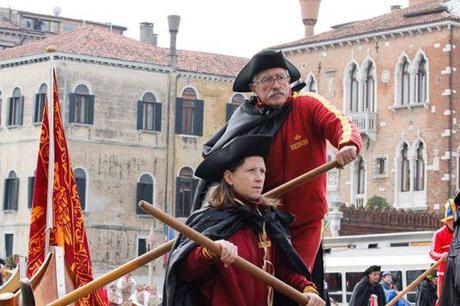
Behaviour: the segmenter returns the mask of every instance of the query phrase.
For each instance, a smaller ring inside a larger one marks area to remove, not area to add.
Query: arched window
[[[400,173],[400,190],[401,192],[405,192],[410,191],[410,165],[408,157],[408,153],[409,149],[407,142],[402,145],[401,152]]]
[[[76,168],[74,171],[74,175],[77,187],[80,203],[82,212],[86,209],[86,174],[84,170],[80,168]]]
[[[424,146],[422,142],[419,142],[416,148],[416,157],[415,162],[414,185],[414,189],[415,191],[419,191],[424,190],[425,172],[424,150]]]
[[[4,196],[5,194],[3,208],[5,210],[17,210],[18,208],[18,199],[19,183],[19,179],[16,174],[15,171],[10,171],[8,176],[9,177],[5,179],[4,192]]]
[[[202,100],[197,99],[197,94],[195,90],[190,87],[186,87],[182,93],[182,97],[176,99],[176,133],[181,134],[202,136],[203,132],[203,111],[204,106]]]
[[[416,68],[415,77],[415,103],[425,103],[427,100],[427,61],[426,59],[422,54],[419,58]]]
[[[230,103],[227,103],[226,110],[226,121],[228,121],[234,112],[245,100],[245,96],[240,93],[237,93],[232,96],[231,101]]]
[[[346,82],[347,82],[346,94],[347,98],[348,110],[351,113],[355,113],[359,111],[358,106],[358,91],[359,87],[358,78],[358,68],[356,64],[357,63],[351,63],[349,67],[347,78]]]
[[[150,92],[146,92],[143,97],[142,100],[138,101],[137,118],[137,129],[142,130],[161,131],[161,122],[162,108],[162,104],[157,102],[154,94]]]
[[[138,184],[137,182],[137,193],[135,206],[136,208],[136,214],[139,215],[146,215],[147,213],[145,212],[140,208],[138,206],[139,201],[143,200],[149,203],[154,204],[154,181],[151,175],[145,174],[140,177]]]
[[[94,118],[94,96],[89,94],[89,90],[87,86],[80,84],[75,89],[75,93],[70,93],[70,101],[69,122],[85,124],[93,124]]]
[[[375,72],[375,68],[372,61],[369,61],[365,67],[365,77],[363,85],[363,100],[362,111],[367,112],[374,112],[374,108],[375,86],[375,81],[374,76]]]
[[[38,93],[36,95],[35,100],[34,113],[33,122],[36,123],[41,122],[42,120],[45,104],[46,97],[48,88],[47,89],[47,84],[42,84],[39,89]]]
[[[404,57],[400,65],[400,95],[399,93],[400,99],[400,105],[408,105],[410,102],[410,80],[409,63],[406,57]]]
[[[306,82],[306,87],[305,87],[308,92],[312,92],[316,93],[317,91],[317,83],[315,77],[311,74],[307,77]]]
[[[197,180],[193,178],[193,170],[188,167],[183,167],[180,171],[179,175],[176,179],[176,217],[187,217],[190,215],[191,209],[194,193],[196,188]]]
[[[12,95],[9,100],[8,111],[8,126],[19,126],[23,124],[23,118],[24,100],[24,96],[22,96],[22,92],[19,88],[15,88]]]

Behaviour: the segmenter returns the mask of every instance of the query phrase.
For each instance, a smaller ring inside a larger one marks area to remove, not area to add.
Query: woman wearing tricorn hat
[[[208,202],[202,209],[193,213],[185,223],[212,239],[221,246],[222,252],[219,259],[211,251],[198,245],[184,236],[180,236],[171,253],[166,273],[164,292],[164,306],[220,305],[258,306],[267,305],[277,305],[273,302],[274,294],[273,289],[249,274],[231,265],[239,255],[267,272],[274,275],[310,297],[308,305],[323,306],[324,302],[317,294],[316,288],[307,278],[310,274],[293,247],[284,228],[292,221],[293,217],[276,209],[278,202],[261,196],[265,177],[265,164],[264,159],[268,154],[272,140],[270,136],[251,135],[236,138],[227,145],[211,154],[198,166],[195,175],[219,184],[211,191]]]

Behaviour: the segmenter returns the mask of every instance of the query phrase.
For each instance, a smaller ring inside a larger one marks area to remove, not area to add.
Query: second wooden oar
[[[92,292],[115,280],[132,271],[165,254],[170,251],[175,241],[175,239],[163,244],[138,257],[120,266],[106,274],[78,288],[66,295],[52,302],[47,306],[61,306],[70,304],[79,299],[86,296]]]
[[[388,303],[387,302],[386,306],[391,306],[393,305],[406,294],[417,286],[421,281],[435,270],[439,265],[442,261],[441,259],[436,262],[428,269],[411,283],[405,289],[398,293],[398,295]]]
[[[221,247],[212,240],[181,222],[157,208],[144,201],[140,201],[139,206],[145,211],[190,239],[209,250],[218,256],[221,254]],[[307,305],[309,298],[297,290],[263,270],[241,257],[237,256],[235,263],[233,265],[247,272],[256,278],[262,281],[266,284],[272,287],[279,292],[285,295],[291,299],[302,305]]]

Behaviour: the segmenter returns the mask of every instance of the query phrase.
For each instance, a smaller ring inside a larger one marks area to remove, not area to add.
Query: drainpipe
[[[452,172],[453,162],[452,160],[453,156],[452,152],[453,148],[453,122],[454,116],[453,111],[454,113],[453,96],[454,92],[453,85],[453,74],[454,70],[453,61],[454,43],[453,34],[453,28],[452,24],[448,26],[450,31],[449,40],[450,47],[449,58],[449,65],[451,73],[449,75],[449,88],[450,92],[449,97],[449,112],[450,110],[449,119],[449,132],[450,130],[448,141],[449,152],[448,167],[449,178],[448,183],[448,191],[447,198],[450,198],[452,195]]]
[[[170,37],[170,41],[169,64],[170,68],[168,84],[167,124],[166,143],[167,148],[166,169],[165,201],[164,206],[164,210],[167,214],[169,211],[168,207],[172,207],[170,214],[173,214],[172,210],[174,201],[174,168],[175,168],[174,163],[175,155],[174,157],[175,147],[175,110],[177,91],[177,77],[178,79],[177,65],[176,39],[180,22],[180,16],[174,15],[170,15],[168,18]]]

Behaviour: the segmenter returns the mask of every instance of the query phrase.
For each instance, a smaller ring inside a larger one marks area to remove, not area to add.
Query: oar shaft
[[[385,305],[387,306],[391,306],[393,305],[406,294],[411,291],[424,279],[436,269],[442,261],[441,259],[436,262],[428,269],[417,278],[403,290],[396,295],[397,296]]]
[[[56,300],[47,305],[50,306],[61,306],[70,304],[81,298],[86,296],[92,292],[106,285],[128,273],[167,253],[172,247],[175,241],[176,240],[171,240],[126,263],[90,282],[76,289],[63,297]]]
[[[221,252],[221,247],[212,240],[191,228],[165,213],[161,210],[151,205],[144,201],[141,201],[139,205],[142,209],[150,214],[162,222],[173,228],[185,236],[211,251],[219,256]],[[237,267],[249,273],[253,276],[302,305],[307,305],[309,298],[290,286],[268,273],[244,259],[238,256],[234,264]]]
[[[284,193],[289,191],[318,176],[318,175],[323,174],[330,170],[339,166],[338,160],[334,160],[324,164],[289,181],[265,193],[264,196],[271,197],[277,197]]]

